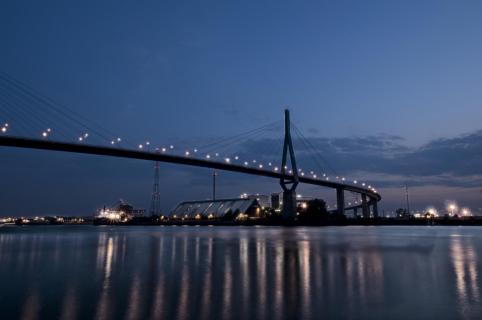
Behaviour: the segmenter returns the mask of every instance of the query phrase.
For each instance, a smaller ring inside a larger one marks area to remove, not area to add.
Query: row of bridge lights
[[[226,157],[224,161],[229,164],[233,162],[233,159],[238,161],[240,156],[234,156],[234,158]],[[273,166],[272,162],[268,162],[268,166],[273,168],[273,172],[279,172],[279,167]],[[315,179],[319,179],[316,173],[310,171],[311,177]],[[345,177],[336,176],[336,180],[340,180],[344,182],[347,181]],[[377,190],[370,185],[369,184],[367,188],[377,194]],[[192,154],[188,149],[183,153],[187,157],[191,156]],[[303,177],[305,176],[305,172],[300,168],[298,170],[300,175]],[[329,181],[330,177],[323,173],[322,176],[324,180]],[[213,158],[211,154],[206,154],[205,158],[209,160]],[[264,165],[261,163],[257,164],[258,169],[263,169]],[[250,162],[248,161],[243,161],[244,166],[249,166]],[[254,158],[251,162],[254,166],[257,162]],[[168,148],[164,148],[159,149],[163,152],[166,152]],[[198,153],[198,148],[193,149],[193,153]],[[219,153],[214,153],[214,155],[217,159],[219,157]],[[359,184],[358,180],[353,180],[353,184]],[[139,144],[139,149],[143,149],[143,144]],[[170,145],[169,149],[174,149],[174,145]],[[367,184],[363,182],[361,184],[364,188]],[[289,170],[288,173],[293,174],[292,170]],[[285,165],[285,170],[289,169]],[[146,142],[147,147],[149,144],[149,142]],[[160,151],[157,148],[156,151]]]
[[[173,150],[175,146],[171,145],[168,147],[156,148],[156,151],[164,153],[169,150]],[[148,140],[146,142],[138,145],[138,148],[142,150],[145,149],[149,149],[151,144]],[[48,138],[52,131],[51,127],[46,129],[47,130],[42,131],[41,136],[44,138]],[[85,141],[89,136],[88,132],[81,135],[76,139],[80,142]],[[236,161],[240,160],[238,155],[233,158],[227,157],[223,159],[227,163],[232,163],[234,158],[235,162]],[[261,163],[257,164],[257,160],[252,160],[251,163],[260,169],[264,169],[265,166]],[[2,133],[6,133],[9,129],[9,124],[5,123],[0,130]],[[110,144],[113,145],[121,143],[122,140],[119,136],[118,138],[111,140]],[[268,162],[268,167],[273,167],[273,172],[279,172],[280,168],[277,166],[273,166],[272,162]],[[313,179],[319,179],[317,174],[313,171],[310,171],[309,174]],[[298,169],[300,176],[304,177],[306,174],[302,169]],[[323,173],[322,176],[324,180],[329,181],[330,177]],[[192,153],[187,149],[184,154],[187,157],[191,156]],[[213,158],[212,154],[206,154],[205,158],[209,160]],[[368,189],[376,193],[376,189],[369,185],[368,184]],[[336,180],[346,181],[346,178],[337,176]],[[247,161],[243,161],[244,166],[249,166],[251,162]],[[214,153],[214,158],[217,158],[221,155],[218,153]],[[193,149],[193,153],[198,153],[198,148]],[[353,179],[353,184],[357,185],[358,181]],[[289,174],[293,174],[292,170],[287,171]],[[361,183],[362,186],[365,187],[367,183]],[[285,170],[288,170],[288,166],[285,166]]]

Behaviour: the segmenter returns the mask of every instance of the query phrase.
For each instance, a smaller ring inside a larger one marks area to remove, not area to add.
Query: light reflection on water
[[[153,319],[313,319],[326,318],[349,319],[410,319],[444,318],[478,319],[482,312],[480,297],[481,275],[482,227],[350,227],[316,228],[236,227],[66,227],[23,227],[0,226],[0,319]]]

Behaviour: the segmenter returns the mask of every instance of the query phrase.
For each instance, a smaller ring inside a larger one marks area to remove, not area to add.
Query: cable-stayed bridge
[[[348,179],[332,170],[333,175],[329,175],[326,168],[332,168],[323,157],[320,150],[291,122],[289,111],[285,109],[285,119],[265,126],[200,146],[180,149],[171,144],[155,144],[149,140],[141,143],[127,143],[126,139],[109,131],[63,105],[31,88],[32,87],[0,71],[0,122],[0,146],[67,152],[145,160],[229,171],[277,179],[283,189],[283,214],[286,219],[293,219],[296,214],[296,189],[299,183],[329,188],[336,190],[336,212],[343,214],[347,210],[361,210],[363,217],[378,216],[377,202],[382,199],[375,188],[355,179]],[[246,150],[236,151],[236,147],[249,141],[258,143],[264,139],[270,139],[263,147],[264,155],[258,155],[258,159],[253,159]],[[310,154],[304,160],[310,159],[315,170],[305,170],[298,167],[296,150],[293,141],[303,154]],[[281,161],[267,159],[276,155],[282,155]],[[283,129],[284,134],[276,137],[277,129]],[[346,192],[352,195],[353,201],[347,201]],[[261,132],[270,136],[261,137]],[[292,139],[293,132],[296,139]]]

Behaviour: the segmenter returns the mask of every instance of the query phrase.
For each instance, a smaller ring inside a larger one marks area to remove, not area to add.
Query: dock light
[[[213,219],[214,217],[212,213],[211,212],[208,216],[208,219]]]
[[[268,166],[272,166],[272,162],[270,162],[269,161]]]
[[[278,167],[274,167],[274,171],[277,172],[279,170]]]
[[[207,159],[210,159],[211,157],[208,153],[206,156]]]
[[[7,131],[7,126],[6,128],[5,126],[1,128],[1,132],[4,133]]]
[[[150,144],[149,140],[148,142],[147,140],[145,144],[147,145],[145,146],[147,146],[151,145]]]
[[[263,164],[259,164],[259,168],[262,169],[263,168]]]
[[[471,213],[469,209],[467,208],[463,208],[462,211],[463,216],[471,216]]]
[[[228,163],[232,162],[231,161],[230,158],[225,158],[225,162]]]
[[[301,176],[304,176],[305,175],[304,172],[301,172]]]
[[[324,173],[321,175],[324,177],[326,177],[326,174]]]
[[[215,156],[218,157],[219,157],[219,153],[215,153]]]
[[[234,157],[235,160],[239,160],[239,157],[237,156]]]
[[[307,203],[303,202],[301,205],[301,206],[303,209],[307,209]]]
[[[42,131],[42,136],[45,137],[49,136],[48,135],[48,133],[44,131],[43,133]]]
[[[189,150],[188,152],[187,150],[185,153],[186,156],[189,156],[190,154]]]
[[[362,182],[362,186],[365,186],[367,184],[363,183]]]
[[[329,177],[326,177],[326,181],[329,181]]]
[[[246,160],[244,163],[245,166],[248,166],[248,162]]]
[[[256,160],[252,160],[253,164],[254,163],[258,162]]]
[[[174,147],[173,145],[169,145],[171,146],[169,147],[171,150],[175,148]]]
[[[115,143],[115,141],[113,139],[111,142],[111,145],[114,145]]]
[[[51,129],[49,128],[46,130],[49,134],[51,131]]]
[[[433,217],[437,217],[438,216],[438,212],[436,208],[432,207],[428,207],[430,208],[427,208],[426,212],[431,216]]]
[[[143,145],[141,144],[139,144],[138,147],[139,149],[143,149]]]
[[[196,147],[193,151],[195,152],[193,153],[197,153],[198,151],[198,149]]]
[[[81,142],[85,139],[81,136],[78,138],[79,142]]]
[[[87,133],[85,133],[84,136],[84,138],[88,138],[89,134]]]
[[[315,174],[314,173],[313,178],[317,179],[317,175]]]
[[[342,181],[345,181],[346,180],[345,177],[342,177]]]
[[[294,172],[291,170],[289,170],[289,174],[292,174]]]
[[[117,140],[117,142],[121,142],[122,141],[120,137],[118,137]]]
[[[449,211],[451,216],[452,216],[456,213],[457,207],[456,203],[452,203],[454,202],[450,203],[449,203],[447,207],[448,211]]]
[[[354,180],[353,183],[356,184],[359,182],[356,180]]]
[[[164,147],[162,148],[161,149],[162,152],[166,152],[166,148]]]

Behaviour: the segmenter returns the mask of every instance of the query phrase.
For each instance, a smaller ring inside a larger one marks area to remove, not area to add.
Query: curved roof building
[[[170,213],[170,217],[180,217],[193,219],[197,217],[202,216],[213,218],[222,218],[229,213],[234,215],[235,217],[240,214],[245,214],[249,216],[258,216],[260,213],[260,205],[256,199],[241,199],[237,198],[235,199],[223,199],[212,201],[213,200],[199,201],[189,201],[178,204],[174,210]]]

